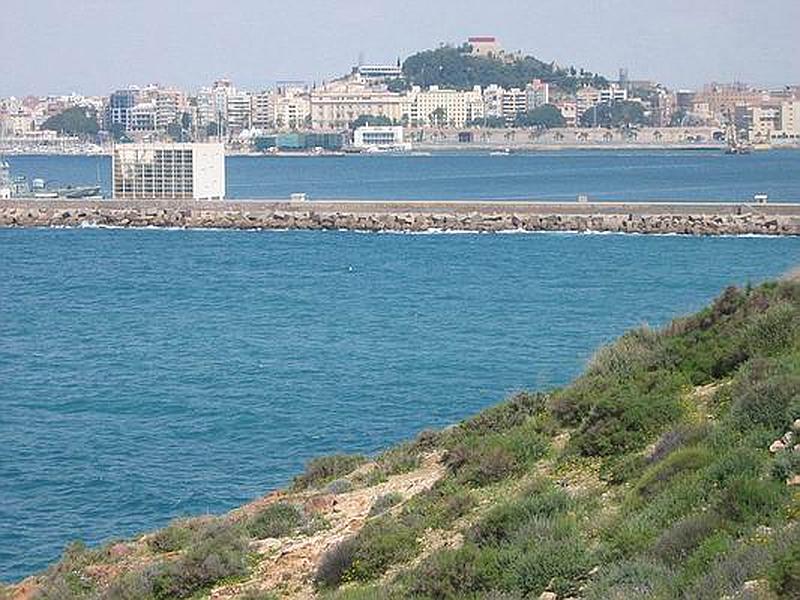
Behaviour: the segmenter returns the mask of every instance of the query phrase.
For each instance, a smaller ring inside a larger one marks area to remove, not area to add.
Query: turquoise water
[[[521,154],[494,157],[475,153],[428,156],[391,156],[381,155],[309,158],[231,157],[227,159],[227,197],[232,198],[287,198],[293,192],[305,192],[312,198],[434,199],[473,199],[492,198],[557,200],[574,199],[581,193],[600,200],[749,200],[757,193],[767,193],[773,200],[800,201],[800,151],[790,150],[763,152],[745,156],[727,156],[719,151],[603,151],[580,150]],[[49,179],[62,185],[100,183],[109,195],[110,159],[103,157],[20,157],[8,157],[14,174]]]
[[[310,456],[336,451],[372,452],[427,427],[442,427],[497,401],[514,390],[562,385],[577,373],[597,345],[640,323],[660,324],[703,305],[729,283],[755,282],[783,273],[800,260],[800,242],[791,238],[706,238],[560,234],[458,235],[403,235],[332,232],[266,232],[74,229],[70,230],[0,230],[0,524],[0,580],[13,580],[46,566],[72,538],[94,543],[155,528],[180,515],[223,511],[287,482]]]

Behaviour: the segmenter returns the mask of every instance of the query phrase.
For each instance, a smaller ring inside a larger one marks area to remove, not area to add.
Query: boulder
[[[770,445],[769,450],[772,453],[776,453],[785,449],[786,447],[785,443],[781,440],[776,440]]]

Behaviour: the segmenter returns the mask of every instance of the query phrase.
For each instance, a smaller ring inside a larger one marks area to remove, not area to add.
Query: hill
[[[423,86],[438,85],[443,88],[462,89],[471,89],[477,85],[485,87],[491,84],[497,84],[505,88],[523,88],[535,78],[556,85],[563,90],[573,92],[582,84],[590,84],[600,88],[609,87],[606,79],[582,69],[571,68],[567,69],[557,67],[551,63],[546,63],[530,56],[515,56],[504,59],[476,56],[469,54],[469,45],[458,48],[447,46],[416,53],[405,60],[402,67],[405,80],[410,84]]]
[[[155,599],[200,597],[260,599],[291,597],[354,600],[393,598],[537,598],[630,599],[799,598],[800,590],[800,444],[800,280],[788,279],[755,287],[726,289],[708,308],[656,330],[640,327],[598,351],[580,377],[560,390],[521,394],[443,431],[429,431],[374,458],[338,454],[313,460],[291,485],[226,515],[180,520],[161,531],[94,549],[73,543],[58,564],[6,592],[13,598]]]

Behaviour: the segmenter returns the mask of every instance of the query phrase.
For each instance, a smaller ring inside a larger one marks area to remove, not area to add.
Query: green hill
[[[520,394],[451,428],[428,432],[373,459],[342,455],[313,460],[288,490],[272,494],[227,515],[184,520],[153,534],[96,549],[73,545],[59,564],[25,584],[42,598],[177,598],[202,597],[255,599],[316,596],[339,600],[389,599],[535,598],[638,599],[799,598],[800,594],[800,445],[800,281],[788,279],[751,288],[725,290],[708,308],[656,330],[641,327],[598,351],[582,375],[562,389]]]
[[[409,84],[423,86],[438,85],[442,87],[462,90],[471,89],[477,85],[485,87],[491,84],[497,84],[505,88],[523,88],[535,78],[553,84],[566,91],[575,91],[581,84],[590,84],[604,89],[609,85],[605,78],[580,69],[571,68],[567,69],[559,68],[530,56],[516,57],[508,61],[499,59],[469,55],[469,45],[458,48],[446,46],[437,49],[419,52],[407,58],[403,64],[404,77]]]

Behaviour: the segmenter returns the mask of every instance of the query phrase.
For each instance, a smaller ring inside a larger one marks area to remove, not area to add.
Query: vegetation
[[[361,115],[352,121],[350,125],[351,130],[364,126],[387,126],[395,124],[393,120],[388,117],[381,115]]]
[[[565,121],[563,116],[558,108],[551,104],[547,104],[516,116],[515,125],[518,127],[534,127],[544,129],[563,127],[565,126]]]
[[[646,125],[647,123],[647,118],[641,103],[632,101],[616,101],[612,102],[599,103],[596,107],[585,112],[580,119],[580,125],[587,127],[594,127],[617,128]]]
[[[505,60],[471,55],[469,45],[458,47],[444,46],[437,49],[420,52],[408,57],[403,64],[403,74],[408,83],[425,87],[433,85],[462,90],[472,89],[475,85],[484,87],[494,83],[506,88],[523,88],[535,78],[554,84],[567,91],[574,91],[581,85],[588,84],[602,88],[608,87],[608,82],[603,78],[586,71],[573,68],[563,69],[529,56],[515,57]]]
[[[49,118],[43,123],[41,128],[58,132],[65,135],[85,137],[97,135],[99,128],[99,124],[96,111],[93,109],[82,107],[71,107],[56,115]]]
[[[800,418],[800,281],[786,280],[743,289],[728,288],[706,309],[656,330],[642,326],[595,353],[583,374],[566,387],[545,393],[523,393],[441,432],[427,432],[380,455],[362,468],[364,456],[336,455],[312,460],[285,499],[239,516],[181,520],[146,538],[145,550],[132,561],[109,546],[93,550],[76,543],[41,578],[40,598],[142,598],[152,600],[198,597],[220,583],[237,582],[245,597],[262,598],[255,562],[251,549],[266,537],[301,536],[314,529],[314,517],[307,515],[302,499],[339,501],[335,494],[363,494],[369,499],[351,536],[335,538],[314,566],[313,584],[322,598],[341,600],[412,598],[420,599],[537,598],[544,592],[590,600],[641,598],[669,599],[800,598],[800,493],[794,484],[800,474],[795,420]],[[408,483],[430,463],[440,464],[431,486],[409,497]],[[106,586],[98,586],[92,575],[99,564],[116,575]],[[396,476],[403,487],[364,490]]]

